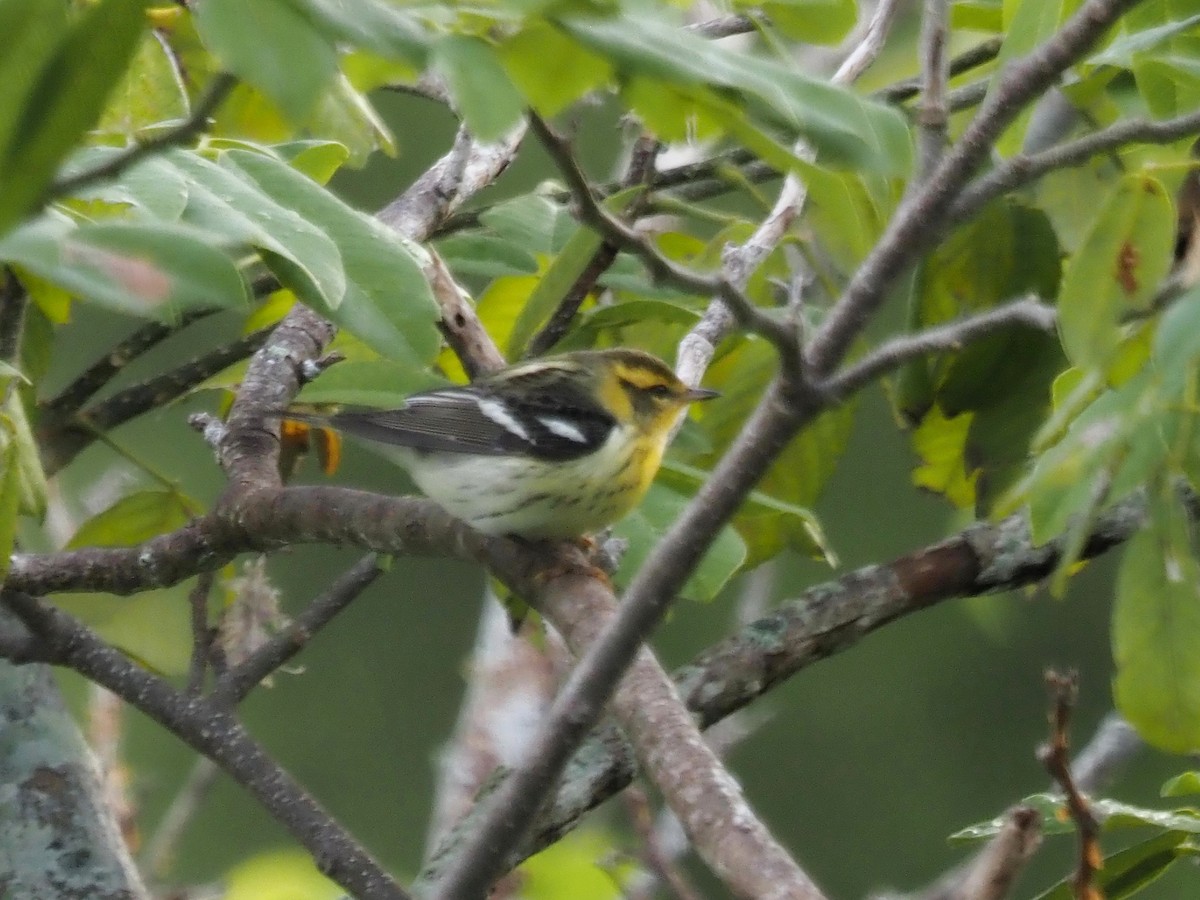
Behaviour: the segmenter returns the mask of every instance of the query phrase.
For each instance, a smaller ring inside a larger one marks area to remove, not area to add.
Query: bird
[[[719,396],[717,391],[685,385],[664,361],[638,349],[617,348],[575,351],[514,364],[466,384],[414,393],[395,409],[345,408],[325,415],[289,410],[285,418],[333,430],[367,441],[405,469],[424,495],[481,533],[537,540],[573,540],[614,524],[638,505],[655,477],[677,420],[691,403]]]

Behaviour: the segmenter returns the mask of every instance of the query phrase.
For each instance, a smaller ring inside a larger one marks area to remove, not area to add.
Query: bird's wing
[[[615,424],[614,418],[571,384],[547,385],[545,389],[525,392],[519,402],[507,397],[485,383],[479,386],[439,389],[410,396],[403,407],[390,410],[348,409],[327,417],[330,425],[351,435],[368,440],[425,451],[434,451],[502,456],[525,455],[551,460],[565,460],[584,456],[602,446]]]

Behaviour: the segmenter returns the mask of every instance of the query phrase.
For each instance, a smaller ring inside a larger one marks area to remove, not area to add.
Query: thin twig
[[[981,338],[1017,326],[1053,333],[1057,319],[1056,310],[1033,296],[1001,305],[977,314],[909,334],[889,339],[852,364],[817,385],[817,390],[832,400],[844,398],[912,359],[932,353],[960,350],[968,344]]]
[[[530,341],[526,356],[537,357],[543,355],[566,334],[580,307],[595,287],[600,278],[615,262],[620,249],[610,241],[604,239],[575,281],[565,293],[554,312],[542,328]],[[659,146],[658,141],[646,133],[641,133],[635,138],[626,172],[621,181],[624,188],[647,184],[652,175]],[[643,206],[646,195],[643,191],[626,212],[627,219],[634,220]]]
[[[950,60],[948,74],[953,77],[990,62],[997,57],[1003,44],[1003,37],[996,37],[983,42],[958,55]],[[891,103],[900,103],[918,96],[921,91],[921,75],[892,84],[879,90],[872,95],[876,99]]]
[[[238,82],[236,77],[227,73],[217,73],[205,93],[196,104],[189,116],[177,125],[159,134],[138,142],[99,165],[58,179],[48,188],[46,200],[73,193],[95,182],[114,178],[149,156],[168,148],[184,144],[207,129],[212,115],[222,102],[226,99]]]
[[[795,173],[788,173],[771,210],[749,239],[739,247],[729,248],[724,258],[725,269],[729,282],[740,290],[745,288],[751,275],[779,244],[794,220],[800,216],[807,198],[807,187]],[[701,319],[679,342],[676,371],[686,384],[698,385],[716,352],[716,348],[732,329],[736,313],[719,293],[710,301]],[[897,0],[884,0],[876,8],[863,36],[831,79],[835,84],[850,85],[872,64],[882,50],[899,6]],[[786,311],[791,342],[801,342],[803,274],[797,273],[791,280],[796,289]],[[801,354],[777,343],[785,377],[797,383],[804,377]],[[803,140],[799,140],[792,149],[796,156],[809,162],[815,160],[815,151]]]
[[[935,884],[913,896],[911,900],[1006,900],[1015,882],[1041,843],[1042,829],[1042,816],[1037,810],[1026,806],[1017,806],[1006,813],[1004,822],[1000,829],[968,863],[955,869]]]
[[[949,36],[949,0],[924,0],[920,41],[921,75],[922,92],[917,107],[918,181],[922,181],[929,176],[939,161],[946,146],[949,115],[946,93],[950,75],[947,51]]]
[[[240,702],[251,690],[303,649],[314,636],[366,589],[383,571],[375,554],[369,553],[343,573],[321,594],[309,603],[304,610],[289,624],[256,649],[240,663],[227,671],[218,681],[212,695],[217,703],[228,704]]]
[[[161,879],[169,872],[176,852],[184,833],[210,791],[220,773],[220,768],[209,758],[200,755],[196,760],[150,837],[141,856],[142,869]]]
[[[598,203],[587,179],[580,169],[565,141],[557,135],[536,114],[530,114],[530,126],[567,182],[580,208],[580,218],[615,244],[639,257],[655,277],[693,293],[718,295],[726,302],[736,318],[746,329],[762,336],[776,347],[784,360],[794,358],[796,341],[793,329],[780,319],[759,308],[726,277],[702,274],[679,264],[662,255],[645,236],[613,216]]]
[[[1114,711],[1105,716],[1093,737],[1077,754],[1071,768],[1072,777],[1079,790],[1091,793],[1099,792],[1114,779],[1117,773],[1132,757],[1145,748],[1145,743],[1135,729],[1118,713]]]
[[[213,636],[209,623],[208,610],[210,594],[216,577],[213,572],[203,572],[198,575],[196,586],[188,593],[193,643],[186,689],[189,695],[197,697],[203,688],[210,657]]]
[[[830,310],[806,349],[807,368],[819,376],[829,373],[838,364],[883,301],[891,284],[930,246],[940,238],[951,220],[951,209],[970,178],[988,156],[994,141],[1023,109],[1049,87],[1073,63],[1084,56],[1123,12],[1135,5],[1139,0],[1086,0],[1055,34],[1027,55],[1011,63],[995,83],[978,114],[924,184],[901,203],[877,243],[858,268],[840,298]]]
[[[128,364],[168,338],[198,321],[214,314],[218,310],[193,310],[183,313],[176,323],[148,322],[119,342],[77,377],[55,397],[40,404],[43,414],[58,419],[64,419],[76,413],[86,402],[106,385]]]
[[[101,400],[78,414],[62,418],[46,416],[42,426],[41,437],[47,473],[53,473],[63,468],[84,449],[96,440],[97,436],[152,410],[166,405],[230,366],[250,356],[265,342],[273,329],[265,328],[229,342],[166,372],[160,373]],[[78,394],[87,391],[94,382],[92,374],[101,378],[106,367],[102,360],[85,373],[87,383],[76,381]],[[66,410],[78,395],[60,407]],[[122,362],[110,371],[110,376],[123,366]],[[61,396],[52,403],[60,404]]]
[[[754,32],[758,29],[754,20],[747,16],[741,15],[727,15],[685,26],[682,30],[709,39],[717,39]]]
[[[831,80],[838,84],[850,84],[855,82],[877,58],[882,50],[897,13],[902,5],[903,0],[880,0],[867,27],[863,38],[838,68]]]
[[[1065,675],[1049,670],[1045,677],[1052,696],[1050,719],[1051,730],[1049,741],[1038,749],[1038,756],[1063,793],[1071,818],[1075,823],[1079,838],[1079,856],[1073,884],[1075,900],[1101,900],[1102,896],[1094,883],[1095,876],[1103,864],[1103,855],[1098,842],[1100,826],[1086,799],[1078,789],[1071,772],[1069,754],[1069,722],[1078,694],[1078,676],[1073,672]]]
[[[1110,152],[1128,144],[1163,144],[1200,134],[1200,111],[1160,121],[1137,119],[1123,121],[1080,138],[1060,144],[1038,153],[1016,155],[974,181],[961,192],[950,208],[948,218],[951,223],[961,222],[973,216],[995,198],[1032,182],[1051,171],[1081,165],[1097,155]]]
[[[656,881],[666,886],[671,896],[678,900],[701,900],[700,894],[671,856],[660,844],[652,809],[645,791],[639,787],[632,787],[621,793],[627,815],[638,841],[641,859]],[[635,896],[629,900],[638,900]]]
[[[0,273],[0,361],[8,362],[20,368],[19,358],[28,296],[9,266],[4,266]],[[0,404],[5,399],[0,396]]]

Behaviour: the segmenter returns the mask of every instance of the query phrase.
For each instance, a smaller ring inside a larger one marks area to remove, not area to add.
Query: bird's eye
[[[664,384],[655,384],[646,389],[651,396],[663,399],[673,396],[673,392],[669,386]]]

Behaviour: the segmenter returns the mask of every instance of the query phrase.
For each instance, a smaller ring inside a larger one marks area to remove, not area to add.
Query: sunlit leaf
[[[100,638],[128,654],[155,672],[167,676],[180,675],[188,671],[192,646],[191,617],[185,584],[168,588],[148,590],[129,597],[120,597],[108,594],[55,594],[53,603],[93,629]]]
[[[590,91],[605,83],[611,74],[611,69],[603,58],[592,53],[558,29],[543,21],[533,21],[501,44],[498,51],[507,72],[530,105],[543,116],[554,116]]]

